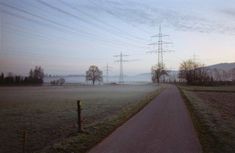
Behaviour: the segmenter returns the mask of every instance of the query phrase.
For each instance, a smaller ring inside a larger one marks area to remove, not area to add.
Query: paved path
[[[190,117],[186,107],[182,99],[178,90],[175,86],[171,86],[164,91],[141,111],[116,130],[109,136],[96,146],[91,149],[89,153],[202,153],[202,150],[194,128]]]

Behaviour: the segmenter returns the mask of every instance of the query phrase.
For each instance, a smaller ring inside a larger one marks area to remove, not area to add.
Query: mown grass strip
[[[110,119],[108,119],[105,121],[89,127],[86,127],[83,132],[70,137],[66,139],[59,143],[55,144],[52,146],[48,147],[41,151],[39,152],[42,153],[83,153],[87,151],[98,143],[103,139],[113,132],[113,131],[124,123],[134,115],[140,111],[142,109],[157,96],[166,88],[164,87],[160,87],[162,88],[156,90],[156,91],[152,92],[139,101],[137,104],[129,107],[120,111],[119,115]]]
[[[179,87],[178,87],[180,90],[182,96],[188,109],[193,122],[195,128],[196,128],[200,142],[202,146],[203,150],[204,153],[213,153],[213,149],[211,147],[212,141],[210,133],[208,129],[203,123],[202,119],[200,119],[200,115],[198,113],[197,109],[190,100],[191,100],[187,95],[185,90]]]

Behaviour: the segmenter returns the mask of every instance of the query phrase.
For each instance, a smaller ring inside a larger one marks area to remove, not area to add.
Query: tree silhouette
[[[165,75],[169,75],[168,74],[166,71],[165,69],[164,71],[164,66],[162,65],[156,65],[151,68],[152,73],[151,71],[152,75],[152,82],[156,82],[159,83],[160,81],[161,76]]]
[[[92,65],[90,66],[88,71],[86,71],[86,81],[92,81],[93,86],[94,85],[96,81],[102,82],[103,80],[103,75],[101,70],[98,69],[100,68],[96,67],[98,66]]]
[[[29,73],[29,80],[31,83],[38,84],[42,84],[43,83],[44,73],[43,69],[39,66],[36,66],[34,70],[31,69]]]
[[[191,85],[207,85],[212,84],[213,80],[213,77],[209,75],[206,68],[202,64],[195,62],[192,60],[186,60],[181,63],[180,66],[179,78],[182,79],[186,80],[187,83]]]
[[[14,74],[10,72],[5,78],[4,73],[1,73],[0,78],[0,85],[35,85],[35,84],[39,85],[43,84],[44,73],[42,68],[40,66],[36,66],[35,69],[31,69],[29,73],[29,76],[25,77],[25,76],[16,75],[12,75]]]

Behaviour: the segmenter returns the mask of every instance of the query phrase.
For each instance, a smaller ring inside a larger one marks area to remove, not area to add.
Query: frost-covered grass
[[[192,86],[184,85],[186,86],[181,86],[182,89],[187,90],[195,91],[199,91],[204,92],[202,91],[209,92],[235,92],[235,87],[234,85],[222,86]]]
[[[234,86],[208,87],[199,87],[185,86],[180,88],[185,99],[187,105],[191,113],[194,124],[197,129],[199,134],[199,138],[202,145],[205,153],[220,153],[224,152],[229,153],[234,153],[235,151],[235,109],[235,97]]]
[[[157,86],[148,84],[150,85],[117,85],[91,86],[71,86],[53,87],[49,86],[39,87],[0,87],[0,118],[1,122],[0,127],[0,139],[1,147],[0,149],[7,153],[10,152],[22,152],[22,130],[27,131],[27,136],[26,147],[28,152],[39,150],[56,142],[58,142],[76,133],[77,126],[76,101],[79,99],[82,103],[82,112],[83,122],[82,122],[84,129],[88,129],[106,121],[116,117],[130,108],[134,108],[139,105],[141,100],[146,99],[150,100],[147,95],[157,89]]]

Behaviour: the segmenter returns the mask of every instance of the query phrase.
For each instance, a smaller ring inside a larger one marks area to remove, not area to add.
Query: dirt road
[[[89,151],[89,153],[201,153],[202,151],[201,146],[198,139],[189,114],[187,109],[182,99],[178,90],[175,86],[171,86],[163,92],[141,111],[116,130],[109,136],[96,146]]]

